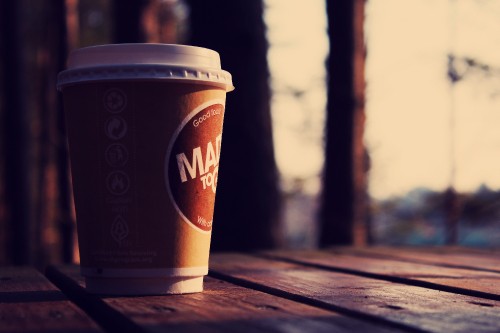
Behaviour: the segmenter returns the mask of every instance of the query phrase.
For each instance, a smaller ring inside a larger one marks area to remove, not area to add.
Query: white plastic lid
[[[231,74],[221,69],[220,57],[218,53],[212,50],[204,48],[184,45],[166,44],[109,44],[89,47],[78,49],[70,53],[68,60],[68,69],[60,73],[58,77],[58,90],[70,84],[93,81],[132,79],[149,80],[164,79],[209,84],[224,88],[227,92],[234,89]]]

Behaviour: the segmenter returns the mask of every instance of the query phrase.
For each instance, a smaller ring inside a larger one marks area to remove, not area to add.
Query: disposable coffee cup
[[[221,69],[219,54],[212,50],[193,46],[158,44],[118,44],[82,48],[71,53],[68,60],[68,69],[58,75],[58,89],[62,91],[68,132],[82,274],[85,278],[86,288],[90,293],[127,295],[170,294],[200,292],[203,288],[203,276],[207,274],[210,242],[219,163],[226,92],[233,90],[231,74]]]

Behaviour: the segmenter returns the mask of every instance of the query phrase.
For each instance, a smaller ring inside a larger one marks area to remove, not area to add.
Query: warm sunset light
[[[366,70],[367,89],[366,106],[367,118],[365,140],[371,159],[369,190],[371,195],[377,198],[401,195],[418,186],[441,191],[450,185],[452,169],[456,170],[454,184],[460,191],[473,191],[482,184],[495,188],[500,187],[500,130],[500,37],[497,33],[500,29],[500,3],[493,1],[397,1],[373,1],[367,1],[365,29],[367,49]],[[321,172],[323,160],[322,135],[326,100],[324,60],[328,51],[327,28],[323,1],[302,2],[297,1],[267,0],[266,20],[270,45],[268,57],[272,77],[274,136],[278,166],[285,180],[298,178],[308,180],[311,185]],[[455,67],[464,77],[452,86],[447,76],[448,56],[452,52],[456,57]],[[477,66],[468,68],[464,59],[472,59],[488,67],[488,71]],[[455,127],[450,127],[454,117]]]
[[[366,139],[372,162],[370,176],[370,193],[377,198],[403,194],[414,187],[426,187],[437,190],[442,190],[450,185],[453,169],[457,170],[453,183],[459,191],[473,191],[483,184],[493,188],[500,188],[500,133],[497,128],[500,124],[500,38],[498,34],[500,30],[500,3],[493,1],[399,1],[368,1],[366,9],[367,63],[367,114]],[[455,66],[462,78],[453,85],[447,77],[448,54],[453,54],[456,58]],[[475,60],[476,64],[468,65],[467,59]]]

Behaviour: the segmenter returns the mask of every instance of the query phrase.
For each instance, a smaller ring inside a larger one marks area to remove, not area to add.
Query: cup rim
[[[208,84],[223,88],[228,92],[234,90],[231,73],[221,69],[220,57],[216,51],[206,48],[195,46],[176,44],[142,43],[130,43],[126,44],[110,44],[90,46],[72,51],[68,59],[68,69],[59,73],[57,84],[58,91],[69,85],[86,82],[117,80],[172,80],[186,82]]]

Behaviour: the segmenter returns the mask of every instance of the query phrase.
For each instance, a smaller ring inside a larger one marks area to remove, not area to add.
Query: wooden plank
[[[469,254],[483,256],[497,257],[500,253],[500,247],[486,248],[471,247],[457,246],[448,246],[436,245],[434,246],[395,246],[392,248],[399,248],[403,249],[412,248],[429,253],[442,254]]]
[[[86,309],[98,308],[105,321],[114,316],[114,322],[132,321],[136,328],[129,327],[130,331],[141,332],[246,332],[392,332],[405,332],[393,326],[363,321],[334,312],[299,303],[283,298],[235,285],[231,283],[208,277],[205,280],[205,290],[201,293],[181,295],[129,297],[99,297],[87,294],[83,289],[84,283],[76,267],[53,267],[48,272],[52,279],[64,290],[73,289],[70,294],[77,298],[76,302],[85,302],[82,307]],[[123,332],[123,328],[117,330],[106,323],[102,323],[103,327],[109,327],[110,331]]]
[[[76,332],[80,333],[87,332],[102,332],[98,325],[80,309],[68,300],[61,291],[54,286],[41,274],[31,268],[7,267],[0,267],[0,332]]]
[[[435,249],[408,247],[400,248],[375,246],[377,247],[361,247],[357,248],[353,247],[345,248],[332,248],[331,251],[335,253],[342,253],[347,254],[360,255],[372,258],[386,258],[403,261],[428,264],[446,267],[458,268],[493,272],[500,273],[500,253],[496,254],[491,252],[491,250],[480,251],[476,250],[472,252],[468,249],[456,248],[451,252],[449,248]]]
[[[272,261],[263,258],[234,254],[211,255],[211,275],[244,285],[248,284],[254,288],[274,294],[281,294],[286,297],[303,301],[323,307],[349,312],[361,316],[378,318],[399,325],[405,325],[415,330],[435,332],[500,332],[500,302],[480,299],[473,297],[424,288],[314,268],[288,262]]]
[[[427,264],[402,261],[378,257],[368,257],[324,251],[316,251],[277,251],[262,253],[272,258],[279,258],[295,262],[314,265],[318,267],[391,281],[404,283],[474,296],[494,300],[500,300],[500,274],[494,272],[436,266]]]

